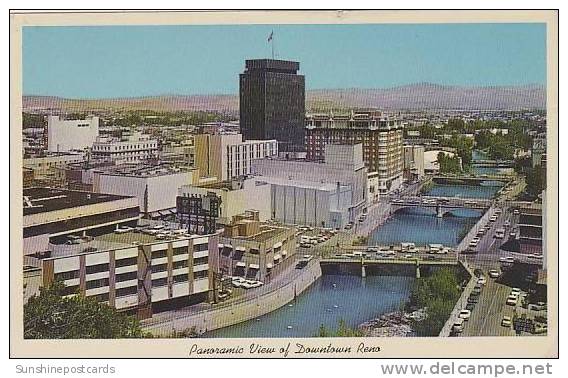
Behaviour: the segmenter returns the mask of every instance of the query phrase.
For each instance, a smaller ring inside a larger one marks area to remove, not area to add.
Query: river
[[[480,211],[471,209],[458,209],[446,214],[443,218],[437,218],[434,209],[424,208],[407,208],[399,210],[390,216],[388,220],[371,234],[369,240],[369,245],[378,245],[395,244],[403,242],[413,242],[417,245],[436,244],[442,244],[448,246],[454,246],[458,244],[465,233],[465,231],[470,229],[478,220],[482,215]]]
[[[408,299],[414,278],[401,276],[369,276],[365,278],[348,275],[324,275],[293,302],[273,312],[252,320],[206,333],[203,337],[229,338],[244,337],[313,337],[318,331],[319,327],[323,325],[328,329],[337,329],[338,323],[342,318],[349,327],[355,327],[362,323],[385,313],[399,309]]]

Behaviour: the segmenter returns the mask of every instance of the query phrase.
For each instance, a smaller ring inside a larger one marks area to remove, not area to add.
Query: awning
[[[275,249],[278,248],[282,247],[282,242],[277,242],[279,243],[274,244],[273,248]]]
[[[243,262],[239,262],[235,265],[238,267],[246,267],[246,264]]]
[[[224,244],[219,243],[218,246],[218,248],[223,248],[224,246]]]
[[[267,263],[266,266],[268,269],[272,269],[273,268],[273,264],[271,263]]]
[[[286,250],[282,250],[281,253],[284,257],[285,256],[287,255],[287,251]]]
[[[250,264],[249,267],[251,269],[260,269],[260,266],[256,264]]]
[[[234,247],[230,244],[226,244],[225,243],[224,248],[232,249]]]
[[[275,260],[279,260],[281,257],[281,255],[279,254],[275,254],[273,258]]]
[[[245,252],[246,252],[246,248],[244,247],[239,246],[235,248],[236,251]]]

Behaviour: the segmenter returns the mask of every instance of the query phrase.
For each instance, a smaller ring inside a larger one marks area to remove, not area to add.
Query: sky
[[[274,31],[274,47],[276,58],[300,61],[300,73],[306,76],[306,89],[359,88],[385,88],[425,82],[447,85],[480,86],[546,84],[546,24],[369,24],[365,25],[224,25],[53,27],[23,27],[23,91],[25,95],[44,95],[71,98],[110,98],[178,94],[238,94],[238,74],[244,70],[245,59],[271,58],[271,46],[266,39]]]

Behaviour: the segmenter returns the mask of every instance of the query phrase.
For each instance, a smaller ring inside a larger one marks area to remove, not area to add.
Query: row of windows
[[[92,289],[109,286],[109,279],[107,278],[102,278],[104,279],[100,279],[89,281],[86,282],[86,288],[87,290]]]
[[[206,264],[208,263],[208,256],[204,256],[206,257],[196,258],[193,260],[193,264],[195,265],[199,265]]]

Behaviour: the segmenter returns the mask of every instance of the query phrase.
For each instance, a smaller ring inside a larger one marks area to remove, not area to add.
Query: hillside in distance
[[[382,89],[342,89],[310,90],[306,91],[306,106],[308,111],[323,111],[330,109],[363,108],[423,110],[435,109],[496,110],[546,109],[546,88],[541,85],[480,87],[449,86],[425,83]],[[173,95],[127,98],[101,99],[93,100],[68,99],[46,96],[23,96],[24,111],[47,109],[75,112],[106,110],[195,111],[210,111],[238,115],[238,95]]]

